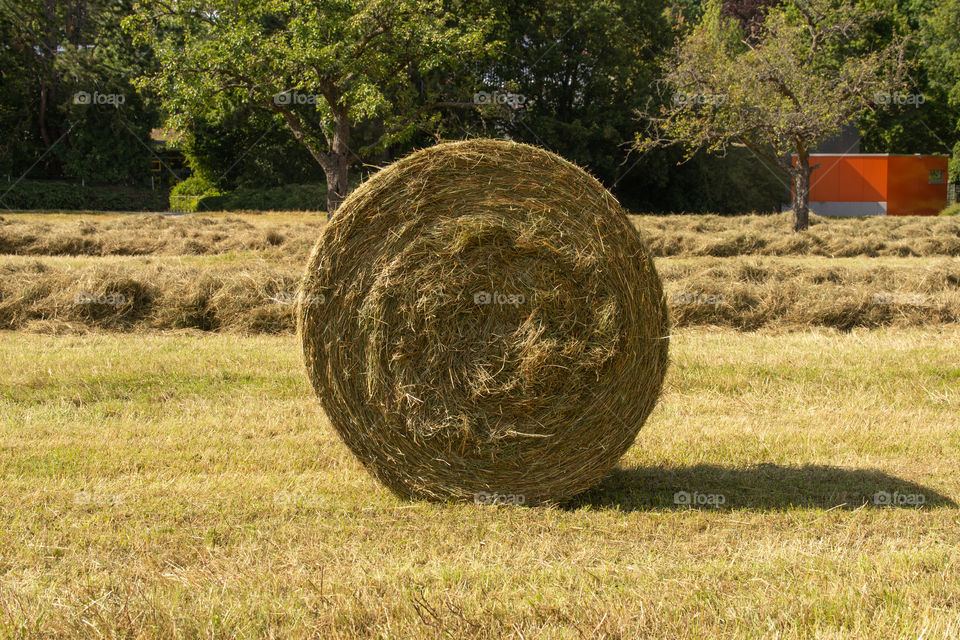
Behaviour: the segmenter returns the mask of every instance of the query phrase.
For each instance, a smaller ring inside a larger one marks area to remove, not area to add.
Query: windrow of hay
[[[858,327],[904,326],[925,326],[960,322],[960,260],[946,258],[915,265],[909,260],[896,261],[895,265],[848,262],[840,266],[824,259],[813,263],[789,259],[747,257],[730,259],[710,258],[657,261],[675,326],[715,325],[749,331],[760,329],[794,330],[817,326],[847,330]]]
[[[318,232],[325,222],[321,216],[307,216],[302,220],[290,221],[290,215],[275,221],[268,215],[258,216],[212,215],[168,216],[153,215],[84,215],[66,216],[10,215],[0,218],[0,254],[42,256],[94,255],[98,256],[171,255],[200,255],[244,251],[259,251],[267,257],[305,260]]]
[[[42,332],[102,330],[123,331],[182,329],[278,333],[293,333],[296,324],[291,305],[302,271],[299,267],[264,262],[220,264],[219,259],[208,257],[182,264],[175,258],[81,258],[82,265],[66,265],[71,259],[0,258],[0,329]],[[713,325],[743,330],[802,330],[813,326],[846,330],[858,327],[921,326],[960,322],[960,259],[886,259],[873,261],[739,257],[725,258],[660,259],[656,261],[674,327]],[[123,294],[127,302],[116,307],[96,302],[118,302],[117,294]]]
[[[125,264],[116,260],[81,269],[50,265],[38,260],[0,263],[0,328],[45,332],[80,332],[92,329],[128,331],[158,329],[196,329],[208,331],[226,330],[262,333],[291,332],[295,326],[293,310],[299,276],[298,270],[285,270],[256,264],[245,267],[200,267],[158,263]]]
[[[177,217],[155,215],[111,216],[84,215],[74,216],[5,215],[0,220],[0,254],[21,255],[199,255],[252,251],[270,259],[301,263],[307,258],[324,221],[322,216],[258,215],[205,214]],[[885,216],[857,219],[811,217],[811,229],[801,233],[790,233],[790,213],[769,215],[728,216],[702,215],[630,216],[635,227],[641,232],[653,257],[729,257],[742,255],[856,257],[960,256],[960,217],[901,217]]]
[[[868,218],[826,218],[811,216],[810,230],[799,233],[790,232],[791,213],[770,215],[731,216],[701,215],[642,216],[633,219],[641,230],[653,255],[659,257],[686,257],[701,256],[726,257],[748,255],[769,256],[880,257],[937,256],[960,256],[960,220],[954,218],[877,216]]]
[[[494,139],[438,145],[412,154],[376,174],[349,197],[326,227],[308,263],[300,296],[323,296],[328,304],[298,306],[298,327],[309,376],[333,427],[370,473],[400,496],[442,500],[471,500],[533,504],[562,501],[599,482],[632,443],[658,398],[666,370],[669,327],[660,282],[642,242],[616,201],[595,179],[557,155],[529,146]]]

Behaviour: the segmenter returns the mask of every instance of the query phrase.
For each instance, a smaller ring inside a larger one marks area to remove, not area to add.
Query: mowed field
[[[810,233],[791,236],[784,216],[675,216],[635,219],[657,258],[674,319],[670,367],[662,399],[618,469],[591,491],[558,508],[403,503],[373,482],[330,430],[309,389],[292,329],[291,301],[302,264],[325,219],[317,215],[215,215],[178,218],[4,214],[0,230],[0,552],[0,637],[211,638],[960,638],[960,303],[960,219],[817,220]]]
[[[181,329],[281,333],[294,331],[292,304],[307,256],[325,222],[325,214],[214,214],[183,217],[95,215],[18,214],[0,216],[0,329],[50,333],[75,333],[90,330],[131,331]],[[712,326],[743,330],[799,330],[814,326],[847,330],[858,327],[922,327],[960,322],[960,217],[813,220],[810,232],[789,233],[789,214],[762,216],[634,216],[634,220],[656,259],[675,327]]]

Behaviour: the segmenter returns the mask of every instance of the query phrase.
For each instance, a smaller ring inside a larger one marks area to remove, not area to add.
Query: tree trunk
[[[340,103],[340,95],[336,88],[328,85],[323,94],[333,113],[334,125],[333,136],[323,134],[330,152],[323,151],[315,130],[313,135],[309,135],[303,123],[295,112],[289,108],[274,101],[270,103],[270,107],[282,115],[297,141],[303,144],[324,171],[327,189],[327,211],[329,216],[334,213],[346,197],[348,190],[348,173],[351,153],[349,148],[351,125],[347,108]]]
[[[41,138],[47,151],[51,146],[54,140],[58,138],[55,131],[51,131],[52,127],[48,122],[48,114],[57,100],[57,82],[55,62],[55,56],[59,46],[58,30],[55,0],[46,0],[44,7],[44,27],[45,31],[43,46],[36,49],[41,56],[40,101],[38,116],[38,122]],[[54,174],[59,175],[59,166],[55,153],[48,162],[54,169]]]
[[[795,232],[807,230],[809,225],[809,205],[811,169],[809,163],[809,152],[805,145],[799,144],[797,148],[797,163],[794,169],[794,200],[793,204],[794,216],[794,223],[793,228]]]
[[[347,189],[349,158],[344,155],[337,155],[331,154],[332,166],[325,170],[326,181],[327,185],[327,208],[328,214],[333,214],[339,207],[345,198],[347,193]]]
[[[334,115],[336,124],[331,142],[331,147],[328,166],[324,167],[327,184],[327,207],[328,215],[332,215],[337,209],[346,197],[348,190],[348,170],[350,161],[349,154],[350,124],[345,109],[341,110],[334,107]]]

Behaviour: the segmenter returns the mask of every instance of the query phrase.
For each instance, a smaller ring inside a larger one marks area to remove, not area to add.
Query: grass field
[[[0,336],[3,503],[0,530],[0,606],[4,635],[71,637],[596,637],[948,637],[959,632],[960,530],[955,500],[960,500],[960,329],[769,335],[692,331],[675,334],[666,394],[616,474],[565,509],[402,504],[370,480],[318,417],[293,337],[155,334],[66,337],[6,333]],[[677,506],[676,492],[714,497],[711,505]],[[907,500],[923,507],[877,505],[878,491]]]
[[[924,638],[960,638],[960,257],[948,250],[960,223],[912,219],[818,221],[805,240],[813,250],[769,256],[779,242],[798,242],[782,232],[762,247],[735,238],[759,235],[779,217],[680,216],[639,220],[640,226],[676,222],[650,236],[651,243],[675,236],[684,250],[656,259],[676,323],[664,396],[617,470],[600,485],[561,508],[403,503],[373,482],[328,428],[305,378],[284,292],[293,287],[322,217],[251,215],[172,218],[4,215],[0,233],[0,324],[0,335],[0,638]],[[127,291],[137,303],[110,309],[72,303],[83,286],[95,293]],[[869,244],[844,259],[821,251],[860,239]],[[717,248],[724,237],[743,249],[725,255]],[[723,294],[723,304],[703,304],[701,298]],[[87,243],[69,239],[86,227]]]

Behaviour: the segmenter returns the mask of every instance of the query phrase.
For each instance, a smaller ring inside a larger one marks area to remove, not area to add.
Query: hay
[[[502,141],[476,140],[435,146],[396,162],[356,190],[331,220],[314,249],[302,285],[301,300],[324,300],[323,304],[300,304],[296,313],[308,374],[332,425],[374,477],[402,497],[538,504],[563,501],[600,481],[631,444],[659,396],[667,362],[668,320],[660,281],[639,236],[613,197],[591,176],[555,155],[529,146]]]
[[[276,262],[296,264],[299,271],[314,245],[318,234],[325,224],[323,216],[249,215],[196,214],[191,216],[127,215],[42,216],[13,214],[0,220],[0,254],[29,256],[212,255],[242,253]],[[727,216],[693,214],[631,216],[633,224],[639,229],[653,257],[813,256],[834,257],[913,257],[960,256],[960,217],[876,216],[865,218],[823,218],[813,215],[809,232],[791,233],[792,213],[761,215]]]
[[[203,331],[286,334],[295,330],[294,298],[308,253],[294,266],[286,255],[282,261],[204,258],[193,260],[160,256],[76,258],[0,256],[0,330],[62,333],[67,326],[78,332],[97,331],[199,330]],[[746,331],[801,331],[819,327],[846,330],[862,327],[930,327],[960,322],[960,258],[848,260],[742,257],[661,259],[656,262],[674,329],[708,325]],[[77,304],[78,295],[111,296],[124,295],[122,305]]]

